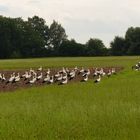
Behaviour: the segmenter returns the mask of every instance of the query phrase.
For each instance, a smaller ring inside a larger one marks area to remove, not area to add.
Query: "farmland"
[[[131,66],[140,61],[139,57],[84,57],[70,58],[52,58],[28,59],[0,60],[0,70],[18,70],[31,68],[36,68],[40,66],[44,68],[51,68],[72,67],[76,66],[81,67],[112,67],[110,66],[124,67],[124,69],[116,75],[109,78],[105,77],[99,84],[94,84],[92,79],[85,83],[78,82],[76,83],[71,83],[63,86],[53,85],[23,89],[19,89],[13,92],[2,92],[0,95],[0,140],[17,140],[21,139],[42,140],[108,140],[140,140],[140,93],[139,88],[140,76],[140,72],[131,70]]]

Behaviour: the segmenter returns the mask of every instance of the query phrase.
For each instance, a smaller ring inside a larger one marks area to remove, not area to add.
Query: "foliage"
[[[0,20],[0,58],[22,58],[35,57],[56,56],[95,56],[106,55],[105,51],[107,51],[107,50],[101,40],[97,39],[93,40],[94,44],[89,46],[87,42],[87,44],[82,44],[78,43],[74,40],[68,40],[67,37],[65,30],[62,26],[62,25],[57,22],[54,20],[52,24],[49,26],[47,25],[45,20],[44,19],[37,16],[33,16],[32,18],[29,17],[27,21],[25,21],[21,18],[12,18],[2,17],[1,15]]]
[[[65,29],[61,26],[62,25],[57,22],[55,21],[54,20],[49,29],[49,38],[48,43],[49,41],[48,46],[53,48],[55,55],[59,55],[58,52],[58,50],[60,46],[63,42],[64,41],[67,39],[67,34],[66,36]]]
[[[140,27],[135,27],[137,28],[131,27],[129,28],[128,28],[127,32],[126,30],[125,38],[119,37],[115,37],[114,41],[112,41],[110,47],[111,45],[111,55],[140,55]]]
[[[124,38],[116,36],[115,38],[111,43],[111,54],[114,55],[119,56],[126,55],[127,50],[126,49],[126,42]]]
[[[86,51],[85,45],[78,43],[74,40],[69,40],[71,41],[67,40],[66,41],[65,40],[59,48],[59,55],[62,56],[84,56],[85,54],[85,49]]]
[[[101,56],[104,55],[102,56],[106,55],[106,49],[103,43],[100,39],[92,39],[92,38],[86,43],[87,49],[87,55],[92,56]]]
[[[140,53],[140,27],[135,27],[137,28],[130,27],[127,31],[125,37],[128,47],[128,49],[127,53],[130,55],[139,55]]]
[[[117,36],[114,39],[110,44],[110,48],[106,48],[102,40],[94,38],[90,38],[85,44],[78,43],[73,39],[69,40],[65,30],[60,23],[59,23],[54,20],[50,26],[48,25],[44,19],[39,17],[35,15],[36,16],[30,17],[29,17],[27,21],[25,21],[21,18],[12,18],[0,16],[0,58],[22,58],[37,57],[60,56],[98,56],[117,55],[121,56],[126,55],[139,55],[140,53],[140,27],[135,27],[137,28],[132,27],[128,28],[128,29],[125,35],[125,38]]]

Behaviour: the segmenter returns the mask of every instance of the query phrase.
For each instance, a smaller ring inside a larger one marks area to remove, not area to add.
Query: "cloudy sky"
[[[103,40],[107,47],[112,39],[113,40],[114,36],[116,35],[123,36],[129,26],[140,26],[140,17],[139,19],[140,11],[140,0],[21,0],[23,1],[15,0],[0,0],[0,15],[14,17],[21,17],[25,19],[34,15],[37,15],[43,18],[47,21],[48,25],[50,25],[53,20],[54,19],[60,23],[61,23],[64,28],[65,28],[67,33],[69,37],[69,39],[74,38],[79,42],[84,43],[91,37],[94,38],[99,38]]]

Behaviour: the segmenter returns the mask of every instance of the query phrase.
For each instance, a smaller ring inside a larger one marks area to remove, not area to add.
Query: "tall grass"
[[[69,84],[65,86],[59,86],[55,85],[40,87],[36,88],[34,87],[27,89],[21,89],[14,92],[4,93],[0,94],[0,139],[3,140],[70,140],[139,140],[140,138],[140,92],[139,88],[140,78],[140,73],[135,71],[130,71],[131,64],[136,62],[138,57],[128,57],[120,58],[115,57],[114,60],[111,56],[111,58],[105,58],[106,60],[102,58],[87,58],[77,59],[77,64],[72,57],[72,62],[69,57],[68,60],[62,60],[65,61],[70,61],[69,63],[63,65],[71,66],[76,65],[82,65],[90,66],[91,64],[95,65],[100,61],[100,66],[104,65],[108,66],[105,61],[109,61],[109,65],[120,65],[125,67],[125,70],[116,75],[109,78],[105,78],[98,84],[94,84],[92,80],[91,80],[86,83],[75,83]],[[46,61],[44,58],[42,64]],[[9,67],[5,64],[5,68]],[[47,66],[49,64],[43,64]],[[56,66],[54,63],[52,65]],[[60,62],[60,67],[62,64]]]

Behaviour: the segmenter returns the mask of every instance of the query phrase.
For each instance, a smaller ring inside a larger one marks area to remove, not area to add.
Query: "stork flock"
[[[79,77],[78,80],[79,78],[81,82],[87,82],[89,79],[89,77],[94,79],[94,83],[99,83],[104,76],[110,77],[112,75],[117,73],[116,68],[110,68],[106,69],[102,68],[98,68],[86,69],[82,67],[83,68],[79,68],[76,66],[73,68],[63,68],[55,71],[48,68],[46,71],[42,66],[37,69],[36,70],[31,68],[28,70],[20,72],[13,72],[8,74],[0,72],[0,84],[2,84],[2,83],[6,85],[16,83],[21,83],[25,84],[32,85],[39,82],[43,84],[43,83],[50,84],[57,83],[60,85],[64,85],[68,83],[70,81]]]

